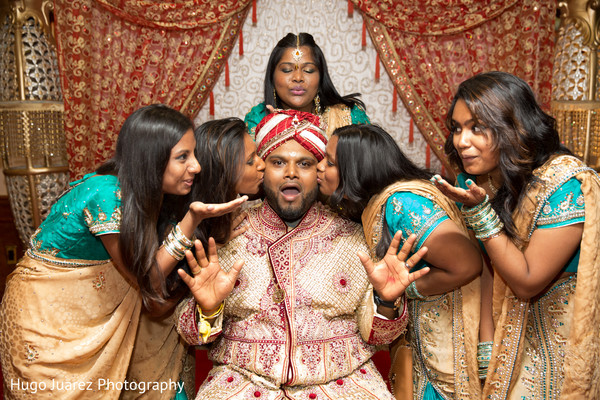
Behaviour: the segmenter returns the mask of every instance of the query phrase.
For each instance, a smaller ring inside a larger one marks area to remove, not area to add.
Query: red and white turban
[[[257,155],[264,160],[274,150],[289,140],[295,140],[301,145],[309,151],[320,161],[324,158],[327,141],[324,131],[319,126],[319,117],[311,113],[298,111],[289,109],[291,110],[278,110],[264,117],[255,129],[257,148]]]

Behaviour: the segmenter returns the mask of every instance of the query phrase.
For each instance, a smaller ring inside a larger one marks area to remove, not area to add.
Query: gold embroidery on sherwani
[[[320,204],[313,205],[295,229],[288,230],[285,224],[266,203],[249,209],[246,221],[248,230],[219,250],[219,259],[223,270],[229,270],[236,261],[242,259],[245,263],[233,290],[225,303],[222,326],[212,326],[221,335],[211,334],[208,341],[214,341],[208,355],[216,365],[200,388],[197,398],[242,399],[256,397],[274,399],[308,399],[311,395],[339,400],[370,399],[394,399],[370,359],[377,345],[389,343],[405,329],[407,316],[405,309],[397,320],[385,320],[376,316],[371,287],[365,271],[356,254],[359,250],[368,251],[360,225],[340,217]],[[187,342],[195,345],[198,340],[191,311],[194,303],[190,301],[180,312],[179,329]],[[277,304],[273,296],[280,289],[284,300]]]
[[[397,399],[410,398],[421,398],[427,381],[445,398],[477,398],[480,394],[480,385],[477,371],[476,348],[478,341],[480,302],[479,279],[476,279],[461,288],[440,296],[432,296],[423,301],[409,300],[409,328],[411,344],[413,351],[413,393],[395,393]],[[405,191],[426,197],[442,208],[453,221],[466,233],[466,227],[456,206],[427,181],[409,181],[392,184],[370,200],[362,215],[363,228],[372,256],[382,233],[386,201],[393,193]],[[392,365],[391,374],[401,375],[406,372],[398,370]],[[409,365],[405,359],[398,364]]]

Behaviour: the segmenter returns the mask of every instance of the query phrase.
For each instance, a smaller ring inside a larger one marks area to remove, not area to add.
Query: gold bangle
[[[212,328],[210,323],[206,319],[212,319],[218,317],[222,313],[224,306],[224,302],[222,302],[216,312],[208,316],[204,316],[201,308],[197,302],[196,307],[198,314],[198,328],[199,342],[206,343],[207,340],[211,333]]]
[[[208,316],[205,316],[202,312],[202,310],[200,306],[199,306],[197,302],[196,304],[198,312],[203,319],[212,319],[218,317],[222,312],[224,308],[224,302],[222,302],[216,311],[212,314]]]

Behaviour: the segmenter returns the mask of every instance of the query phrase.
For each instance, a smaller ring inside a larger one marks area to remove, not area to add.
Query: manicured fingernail
[[[474,184],[475,183],[471,180],[473,179],[467,179],[466,182],[467,185],[469,186]]]

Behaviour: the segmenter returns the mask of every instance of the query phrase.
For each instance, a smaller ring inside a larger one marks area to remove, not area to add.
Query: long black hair
[[[166,295],[166,285],[161,278],[161,293],[157,293],[150,279],[151,270],[156,270],[162,279],[162,276],[156,262],[155,256],[164,235],[164,223],[159,223],[159,219],[166,220],[160,216],[167,214],[175,220],[180,220],[185,213],[185,196],[162,196],[162,181],[171,154],[171,150],[181,139],[185,133],[193,129],[192,121],[181,113],[164,105],[156,104],[140,108],[131,114],[125,121],[119,133],[115,155],[96,170],[97,174],[112,174],[118,177],[120,185],[122,205],[121,211],[122,215],[119,240],[120,251],[125,265],[136,277],[146,305],[150,299],[160,302]]]
[[[446,125],[450,132],[445,144],[445,151],[449,158],[461,171],[466,172],[453,142],[455,123],[452,116],[457,100],[463,100],[477,123],[488,128],[491,134],[492,149],[499,152],[498,166],[503,178],[503,183],[491,204],[504,224],[507,235],[512,238],[516,238],[516,229],[511,215],[525,192],[526,187],[533,179],[533,171],[542,165],[554,154],[572,154],[569,150],[561,144],[554,118],[543,111],[539,105],[531,88],[525,81],[509,73],[496,71],[475,75],[460,84],[452,102],[446,120]]]
[[[201,173],[196,175],[192,193],[192,200],[207,203],[224,203],[235,199],[237,195],[236,186],[241,177],[244,163],[244,139],[247,134],[244,122],[238,118],[226,118],[206,122],[195,129],[196,143],[196,155],[201,167]],[[196,230],[196,236],[206,247],[209,237],[213,237],[217,243],[225,243],[228,239],[230,233],[233,216],[231,212],[221,216],[203,221]]]
[[[318,94],[323,108],[339,104],[344,104],[351,108],[356,104],[365,110],[365,104],[359,99],[360,93],[353,93],[345,96],[341,96],[336,89],[329,74],[324,54],[320,48],[315,42],[313,36],[307,33],[302,32],[297,35],[289,33],[279,41],[271,53],[267,65],[264,83],[264,100],[266,105],[271,105],[276,108],[283,108],[279,101],[275,102],[274,93],[274,74],[277,66],[286,50],[298,46],[306,46],[311,49],[315,62],[320,74]]]
[[[419,180],[428,180],[433,174],[427,170],[419,167],[406,157],[393,138],[383,128],[373,124],[355,124],[338,128],[332,133],[339,138],[336,148],[336,161],[339,177],[339,185],[330,197],[329,201],[332,207],[340,209],[341,213],[359,222],[363,211],[370,199],[391,184],[398,181]],[[391,242],[391,237],[386,225],[376,250],[377,256],[382,257]]]

